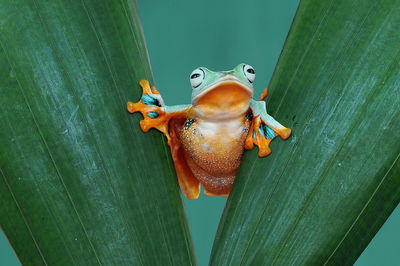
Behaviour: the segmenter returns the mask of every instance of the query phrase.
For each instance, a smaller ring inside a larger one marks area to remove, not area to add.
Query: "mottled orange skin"
[[[209,195],[228,195],[230,191],[238,169],[244,149],[244,144],[250,128],[250,121],[243,115],[232,120],[215,123],[198,119],[187,129],[180,128],[180,137],[185,153],[185,158],[194,175],[200,182],[203,185],[205,193]]]
[[[165,112],[164,107],[150,106],[142,103],[142,99],[138,103],[128,102],[127,106],[129,113],[141,112],[145,118],[140,123],[141,129],[145,132],[154,127],[166,135],[171,152],[180,186],[188,199],[197,199],[200,192],[200,184],[203,185],[205,194],[211,196],[228,196],[232,187],[245,148],[252,149],[256,144],[259,148],[259,157],[267,156],[270,152],[269,144],[271,140],[264,137],[259,133],[260,124],[262,120],[259,116],[251,116],[252,110],[248,107],[253,94],[236,83],[226,82],[206,93],[194,101],[192,106],[186,109],[170,113]],[[149,87],[148,81],[143,80],[139,83],[143,89],[143,94],[160,95],[154,87]],[[290,134],[290,129],[285,128],[281,130],[275,130],[276,134],[286,139]],[[148,112],[158,112],[158,118],[149,117]],[[268,94],[266,89],[260,98],[263,99]],[[195,120],[188,127],[186,123],[190,119]],[[250,114],[252,120],[247,119],[246,114]],[[253,130],[255,133],[256,139],[253,138]]]

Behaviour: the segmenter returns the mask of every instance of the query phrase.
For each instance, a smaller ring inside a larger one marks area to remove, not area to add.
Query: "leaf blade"
[[[323,239],[340,239],[340,234],[345,234],[348,225],[336,220],[331,225],[321,218],[333,219],[332,209],[340,210],[339,216],[346,221],[346,214],[352,217],[361,209],[373,191],[372,186],[378,186],[381,177],[376,168],[393,165],[400,151],[398,136],[392,136],[399,128],[398,111],[399,99],[397,86],[399,45],[392,45],[389,50],[384,41],[396,39],[400,13],[395,3],[387,1],[355,2],[332,2],[302,1],[270,85],[272,95],[268,103],[269,110],[275,110],[274,116],[285,125],[291,127],[294,133],[290,143],[272,143],[272,155],[264,161],[257,159],[254,152],[246,154],[234,187],[232,196],[228,201],[214,245],[211,264],[228,264],[275,263],[279,264],[324,263],[329,256],[323,252],[335,245]],[[369,234],[370,239],[398,203],[400,198],[398,190],[396,186],[379,198],[389,198],[380,222]],[[347,245],[352,248],[352,244],[357,247],[350,258],[338,257],[341,262],[353,263],[367,243],[363,238],[363,246],[355,245],[356,239],[348,239]],[[354,213],[347,213],[339,206],[327,199],[335,199],[354,207]],[[366,175],[369,188],[360,185],[360,194],[352,182],[361,182],[360,175]],[[371,161],[369,147],[376,148],[376,161]],[[350,195],[354,196],[358,205],[345,200]],[[342,193],[342,198],[331,193],[333,188]],[[312,227],[319,226],[326,230],[325,235]],[[386,109],[381,107],[377,98],[385,103]],[[363,160],[371,163],[365,167],[363,172]],[[394,176],[391,180],[396,184],[398,177]],[[341,172],[335,168],[349,168]],[[320,206],[325,206],[326,210],[320,210]],[[337,185],[343,181],[343,188]],[[366,223],[373,223],[371,217]],[[353,154],[349,159],[345,154]],[[392,192],[395,199],[390,198]]]
[[[127,1],[100,4],[94,1],[25,1],[21,3],[3,2],[1,8],[2,44],[1,51],[2,83],[1,134],[0,165],[3,174],[2,197],[10,203],[13,197],[7,189],[7,182],[15,195],[14,208],[4,205],[0,208],[2,225],[23,263],[36,261],[38,265],[58,263],[73,264],[147,264],[151,263],[184,264],[195,264],[190,236],[175,176],[171,166],[171,159],[161,136],[153,131],[143,135],[138,125],[139,116],[131,116],[126,111],[126,101],[140,98],[138,80],[146,78],[153,82],[142,31],[135,2]],[[31,249],[23,247],[28,235],[19,233],[15,222],[22,227],[24,219],[32,232],[32,240],[27,240]],[[16,202],[20,205],[21,216],[18,216]],[[31,248],[36,245],[38,250]]]

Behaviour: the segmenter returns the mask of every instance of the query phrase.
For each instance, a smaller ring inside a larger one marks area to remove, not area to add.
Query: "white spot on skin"
[[[342,164],[340,163],[338,163],[339,168]]]
[[[212,153],[214,151],[214,147],[211,146],[206,143],[205,142],[202,146],[204,152]]]

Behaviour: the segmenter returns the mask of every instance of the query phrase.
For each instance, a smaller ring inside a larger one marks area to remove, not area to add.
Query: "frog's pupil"
[[[247,72],[252,74],[256,74],[255,73],[254,69],[250,68],[246,70],[248,71]]]
[[[199,73],[195,73],[193,74],[192,74],[190,78],[193,79],[200,77],[200,74]]]

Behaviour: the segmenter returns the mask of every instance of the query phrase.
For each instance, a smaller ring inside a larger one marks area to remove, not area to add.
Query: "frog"
[[[205,196],[229,196],[245,150],[250,150],[258,145],[258,157],[268,156],[271,152],[269,144],[277,135],[286,140],[291,134],[291,129],[283,126],[267,113],[265,98],[268,93],[268,89],[264,90],[258,101],[253,99],[254,89],[255,71],[253,67],[245,63],[241,63],[231,70],[214,72],[204,67],[198,67],[190,75],[190,81],[192,93],[190,104],[167,106],[157,89],[149,84],[149,80],[142,80],[138,83],[142,89],[142,96],[138,102],[127,102],[127,109],[129,113],[140,112],[144,118],[140,123],[141,131],[146,132],[152,128],[159,130],[166,136],[175,168],[179,185],[188,200],[198,199],[202,184]]]

